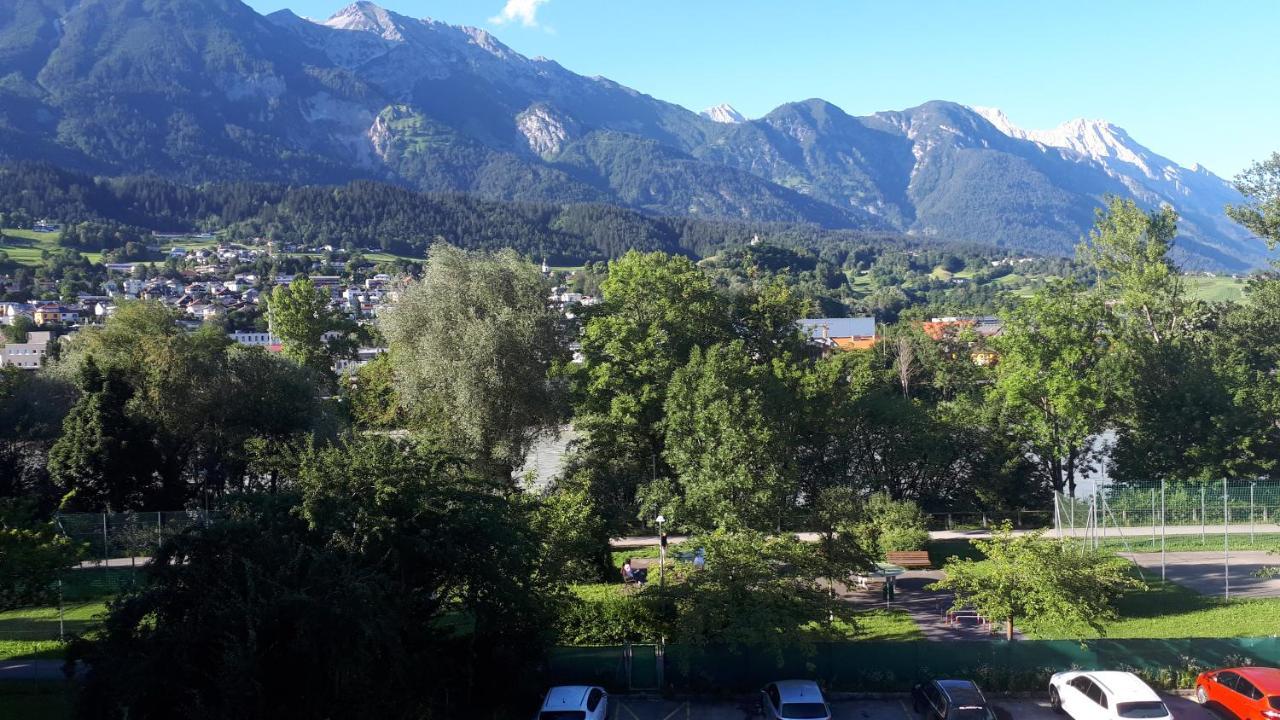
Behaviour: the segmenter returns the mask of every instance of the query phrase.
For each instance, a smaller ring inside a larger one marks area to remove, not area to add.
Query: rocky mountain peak
[[[356,31],[373,33],[387,40],[399,42],[404,41],[400,23],[400,17],[367,0],[360,0],[340,10],[321,24],[334,29]]]
[[[700,113],[703,117],[707,118],[715,122],[725,124],[738,124],[746,122],[747,118],[740,113],[732,106],[728,104],[720,104],[704,110]]]

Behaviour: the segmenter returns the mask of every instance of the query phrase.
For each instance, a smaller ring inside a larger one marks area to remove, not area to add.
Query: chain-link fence
[[[1226,599],[1232,597],[1233,573],[1238,579],[1245,572],[1250,579],[1265,568],[1280,564],[1280,557],[1270,562],[1270,553],[1280,548],[1280,480],[1233,480],[1198,482],[1122,484],[1101,483],[1089,493],[1075,496],[1055,494],[1053,510],[1053,535],[1082,541],[1085,546],[1125,552],[1139,565],[1158,570],[1160,579],[1168,579],[1169,561],[1175,562],[1180,582],[1188,581],[1203,591],[1210,591],[1203,581],[1212,577]],[[1191,553],[1170,559],[1170,553]]]
[[[1054,506],[1054,527],[1066,536],[1115,536],[1126,530],[1152,530],[1153,534],[1173,532],[1177,535],[1271,533],[1280,532],[1280,480],[1220,480],[1201,483],[1153,483],[1099,486],[1094,493],[1072,497],[1058,493]]]
[[[165,540],[195,526],[206,526],[217,518],[217,514],[199,510],[188,511],[111,513],[61,514],[56,519],[58,527],[73,542],[86,548],[86,562],[119,566],[124,559],[136,566],[152,556]]]
[[[61,642],[93,628],[109,599],[133,587],[141,578],[141,568],[166,540],[192,527],[205,526],[217,519],[217,514],[200,511],[62,514],[56,518],[57,527],[82,551],[82,561],[62,573],[55,586],[50,589],[51,603],[45,606],[19,609],[0,613],[0,648],[7,657],[51,657],[61,654]]]

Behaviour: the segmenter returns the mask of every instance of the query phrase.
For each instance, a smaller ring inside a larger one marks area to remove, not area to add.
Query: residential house
[[[936,317],[921,324],[923,332],[934,340],[940,342],[954,340],[962,342],[969,350],[971,362],[979,366],[994,365],[998,360],[998,353],[983,341],[999,335],[1003,329],[1002,321],[997,316],[967,316],[965,317]],[[971,331],[977,338],[965,339],[961,337],[966,331]]]
[[[64,306],[57,303],[37,305],[33,315],[33,319],[37,325],[56,324],[68,324],[78,322],[80,314],[77,309]]]
[[[858,317],[854,318],[815,318],[803,319],[799,321],[800,328],[813,343],[828,350],[864,350],[873,348],[877,341],[877,330],[875,317]]]
[[[27,303],[9,302],[0,303],[0,325],[12,325],[15,319],[20,316],[24,316],[34,321],[34,314],[35,306]]]

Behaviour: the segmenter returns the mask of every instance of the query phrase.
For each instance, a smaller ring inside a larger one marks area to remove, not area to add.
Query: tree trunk
[[[1005,639],[1011,641],[1013,640],[1014,632],[1014,628],[1012,616],[1006,619],[1005,628]]]

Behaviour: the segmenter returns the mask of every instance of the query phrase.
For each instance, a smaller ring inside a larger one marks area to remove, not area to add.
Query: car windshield
[[[949,716],[949,720],[996,720],[995,716],[989,709],[980,707],[961,707],[954,710]]]
[[[544,711],[539,715],[539,720],[585,720],[587,714],[583,711]]]
[[[783,718],[799,720],[804,719],[821,719],[829,717],[825,704],[821,703],[784,703],[781,708],[781,715]]]
[[[1117,707],[1118,717],[1123,718],[1165,718],[1170,715],[1167,709],[1161,702],[1152,701],[1148,702],[1141,702],[1119,703]]]

